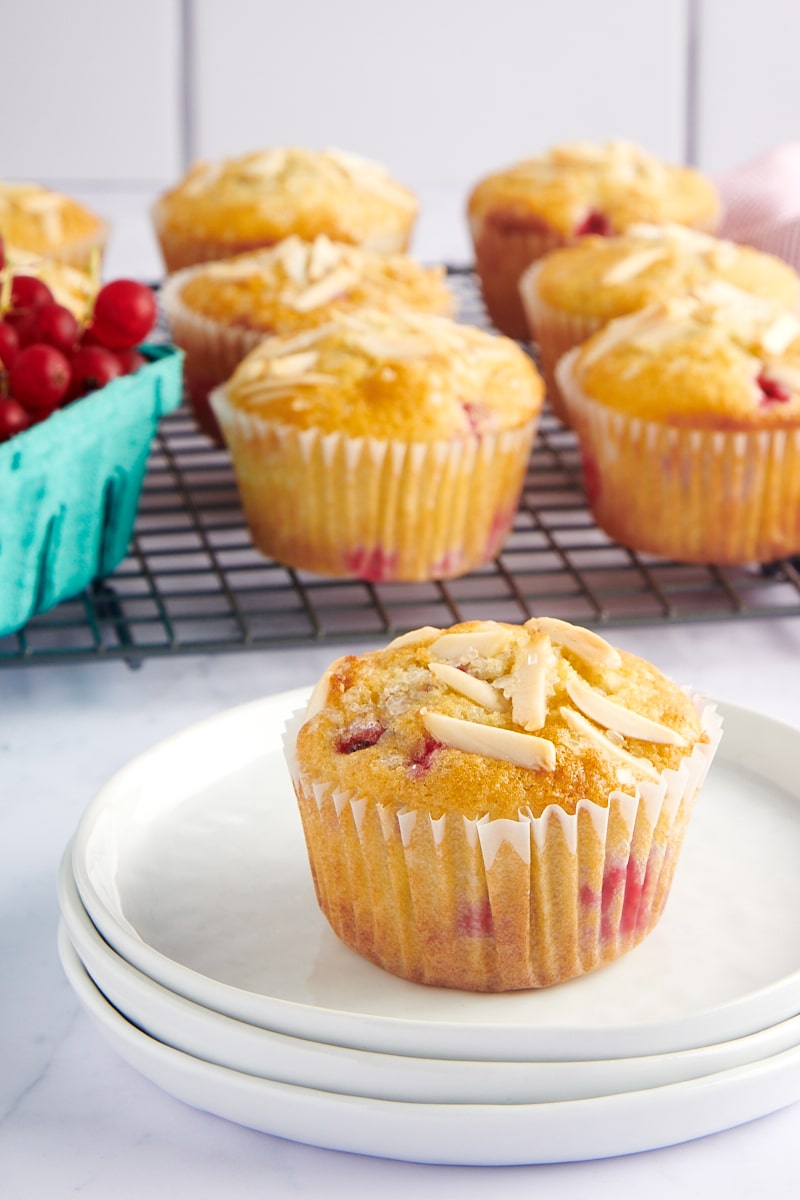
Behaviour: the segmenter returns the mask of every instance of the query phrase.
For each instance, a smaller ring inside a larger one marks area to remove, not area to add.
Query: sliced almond
[[[291,337],[269,338],[259,344],[258,348],[250,358],[251,363],[257,357],[269,359],[291,354],[316,344],[325,338],[335,327],[332,322],[304,331]]]
[[[626,283],[635,278],[655,262],[663,260],[668,253],[664,247],[653,247],[629,254],[604,273],[600,283],[606,285],[614,285]]]
[[[464,752],[478,754],[529,769],[551,771],[555,770],[556,760],[555,746],[548,740],[532,735],[451,717],[423,708],[420,713],[425,729],[439,742]]]
[[[351,342],[373,358],[394,360],[410,359],[427,356],[431,353],[432,347],[429,341],[421,337],[384,334],[378,331],[364,330],[351,335]]]
[[[309,312],[326,304],[352,287],[358,281],[359,275],[353,268],[341,265],[303,291],[291,301],[290,307],[299,312]]]
[[[503,698],[491,684],[464,671],[445,663],[431,662],[428,667],[434,677],[456,692],[474,701],[490,711],[503,711],[506,706]]]
[[[609,755],[634,768],[650,779],[656,781],[660,778],[660,774],[649,761],[629,753],[609,738],[588,721],[582,714],[566,706],[562,706],[559,711],[569,727],[575,732],[585,737]]]
[[[317,363],[319,356],[318,352],[313,349],[274,359],[271,364],[271,375],[282,379],[288,376],[296,376],[304,374]]]
[[[679,746],[686,746],[686,741],[678,732],[663,724],[641,715],[622,706],[599,693],[583,681],[578,679],[571,679],[567,684],[567,691],[574,704],[587,717],[606,728],[628,737],[660,744]]]
[[[783,354],[788,347],[797,337],[800,333],[800,320],[793,314],[789,312],[783,312],[768,327],[762,335],[760,341],[764,349],[770,354],[779,355]]]
[[[522,646],[517,656],[510,691],[513,722],[528,731],[534,731],[542,728],[547,718],[547,685],[548,667],[553,658],[549,639],[545,633],[531,634],[527,643]]]
[[[396,648],[405,646],[422,645],[428,644],[441,635],[441,631],[438,627],[424,626],[400,635],[388,643],[387,649]]]
[[[497,654],[509,643],[509,632],[493,622],[485,622],[473,631],[460,633],[444,633],[431,647],[431,652],[439,658],[446,660],[460,659],[467,660],[477,657],[491,657]]]
[[[342,261],[344,253],[344,247],[335,243],[325,235],[319,235],[311,245],[308,261],[308,272],[311,280],[318,280],[327,272],[338,266]]]
[[[276,257],[283,265],[287,275],[291,281],[299,285],[306,284],[308,276],[307,272],[308,250],[306,245],[296,236],[291,236],[280,243],[276,249]]]
[[[525,628],[546,634],[555,645],[563,645],[587,661],[596,662],[611,669],[618,669],[623,663],[618,651],[596,633],[587,629],[556,618],[531,618],[525,624]]]

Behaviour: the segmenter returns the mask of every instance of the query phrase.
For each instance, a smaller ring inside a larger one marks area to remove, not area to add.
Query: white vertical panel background
[[[415,247],[420,256],[468,257],[462,205],[470,184],[485,172],[564,138],[627,137],[672,160],[695,154],[701,167],[720,170],[798,134],[800,111],[795,59],[800,37],[800,7],[791,0],[603,0],[404,0],[404,4],[368,4],[358,0],[121,0],[0,0],[0,37],[5,48],[0,123],[0,177],[38,179],[71,191],[127,217],[115,237],[140,246],[148,228],[147,203],[155,192],[181,175],[190,157],[220,155],[271,144],[337,145],[380,159],[399,177],[420,191],[424,215]],[[143,273],[159,266],[152,241]]]
[[[698,160],[709,171],[722,171],[757,156],[780,142],[800,140],[800,5],[793,0],[701,0],[698,16],[698,45],[699,59],[696,126]]]

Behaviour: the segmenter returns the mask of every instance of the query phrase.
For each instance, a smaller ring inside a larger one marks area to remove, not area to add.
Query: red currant
[[[51,346],[39,344],[26,347],[18,354],[9,373],[10,392],[35,416],[46,414],[54,410],[65,396],[69,387],[71,375],[69,362],[62,352]]]
[[[45,303],[54,302],[54,297],[49,287],[41,280],[33,276],[21,274],[13,277],[10,294],[10,309],[15,310],[25,310]]]
[[[10,368],[19,350],[19,339],[17,331],[12,325],[2,320],[0,323],[0,365],[4,366],[8,370]]]
[[[147,361],[145,357],[134,349],[116,351],[116,356],[122,369],[123,374],[133,374],[143,367]]]
[[[83,345],[76,350],[72,357],[72,379],[71,396],[76,397],[103,387],[109,382],[123,374],[123,370],[118,358],[113,352],[101,346]]]
[[[23,406],[13,397],[0,398],[0,442],[6,441],[18,433],[23,431],[31,426],[31,417]]]
[[[32,309],[17,325],[17,331],[22,344],[44,343],[55,347],[67,355],[71,354],[77,342],[80,332],[77,320],[68,308],[53,302],[47,302]]]
[[[132,280],[119,279],[105,285],[97,295],[91,326],[94,337],[103,345],[114,350],[130,349],[140,343],[152,329],[156,321],[157,309],[153,293],[148,287]]]

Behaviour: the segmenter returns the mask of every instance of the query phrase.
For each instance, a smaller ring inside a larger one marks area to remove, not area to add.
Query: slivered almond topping
[[[531,635],[527,646],[522,647],[515,664],[510,692],[513,722],[528,731],[534,731],[542,728],[547,718],[547,683],[548,667],[554,658],[549,639],[545,633]]]
[[[613,285],[626,283],[633,279],[654,263],[664,259],[667,253],[663,247],[655,247],[651,249],[645,249],[631,254],[618,262],[603,275],[601,282],[606,285]]]
[[[289,307],[299,312],[309,312],[329,302],[335,297],[345,292],[358,281],[359,275],[353,268],[342,265],[333,270],[330,274],[322,278],[290,301]]]
[[[780,314],[768,327],[762,335],[760,340],[763,347],[768,353],[778,355],[782,354],[800,333],[800,320],[793,314],[789,312]]]
[[[423,645],[428,644],[441,635],[441,631],[438,627],[424,626],[400,635],[388,643],[387,649],[395,648],[404,646]]]
[[[567,682],[567,691],[574,704],[587,717],[606,728],[628,737],[661,744],[685,746],[687,742],[679,733],[667,726],[625,708],[596,691],[582,680],[572,679]]]
[[[271,364],[270,372],[273,377],[277,376],[283,379],[288,376],[295,376],[304,374],[317,363],[319,356],[318,352],[314,350],[309,350],[274,359]]]
[[[372,357],[378,359],[408,359],[428,356],[432,350],[432,344],[427,340],[410,335],[406,337],[364,330],[352,333],[350,339],[353,344]]]
[[[250,362],[255,361],[259,358],[271,359],[292,354],[316,344],[324,339],[336,326],[332,323],[328,323],[287,338],[268,338],[261,342],[256,352],[250,356]]]
[[[280,243],[276,249],[276,257],[283,265],[287,275],[291,281],[299,285],[307,283],[307,262],[308,254],[306,245],[298,237],[292,236]]]
[[[525,629],[546,634],[554,644],[564,646],[588,661],[595,662],[612,669],[618,669],[623,663],[618,651],[596,633],[585,628],[554,618],[533,618],[525,623]]]
[[[308,274],[311,280],[315,281],[341,263],[344,256],[344,248],[334,243],[325,235],[321,235],[312,242],[308,258]]]
[[[577,711],[566,706],[561,706],[560,712],[567,724],[573,731],[586,737],[610,756],[634,768],[650,779],[657,781],[661,775],[649,761],[631,754],[618,745],[599,730]]]
[[[471,632],[443,634],[431,647],[431,652],[438,657],[446,660],[457,659],[470,659],[476,657],[491,657],[504,648],[510,638],[508,632],[493,622],[487,622],[484,627]]]
[[[520,767],[537,770],[554,771],[556,763],[556,752],[552,742],[532,735],[451,717],[422,708],[420,715],[427,731],[438,741],[455,749],[511,763]]]
[[[453,690],[474,701],[490,711],[503,711],[506,706],[504,699],[490,683],[448,664],[434,662],[429,664],[429,669],[435,678]]]

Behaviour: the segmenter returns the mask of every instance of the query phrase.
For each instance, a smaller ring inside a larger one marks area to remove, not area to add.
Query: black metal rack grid
[[[424,624],[440,626],[467,619],[521,620],[544,612],[593,627],[800,615],[800,573],[795,562],[782,561],[767,568],[688,565],[634,553],[613,543],[594,525],[582,490],[577,439],[546,411],[543,416],[512,534],[498,559],[462,579],[421,584],[372,583],[324,578],[287,568],[262,557],[251,544],[243,519],[228,454],[197,433],[189,410],[183,409],[165,419],[152,451],[130,552],[112,576],[0,640],[0,666],[120,658],[135,666],[150,656],[239,651],[326,641],[379,639]],[[486,325],[473,275],[456,269],[451,274],[463,319]]]

